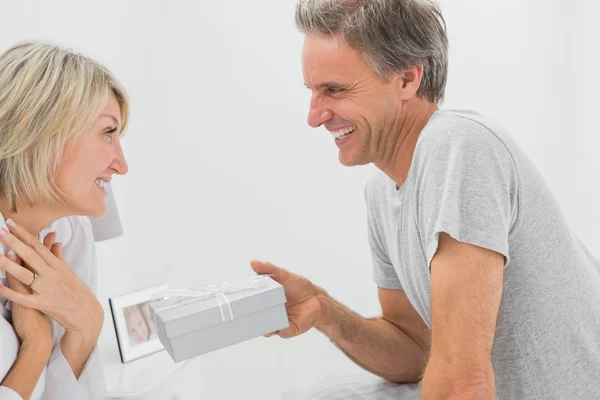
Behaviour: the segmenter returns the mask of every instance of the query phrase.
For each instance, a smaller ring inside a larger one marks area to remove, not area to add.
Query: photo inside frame
[[[125,363],[156,352],[164,349],[158,338],[158,334],[156,326],[151,317],[149,308],[150,304],[158,300],[152,298],[154,294],[168,289],[167,283],[152,286],[122,295],[110,298],[109,303],[117,340],[121,361]]]
[[[154,301],[147,301],[142,303],[130,306],[123,309],[123,314],[126,324],[128,342],[128,346],[131,347],[141,344],[158,337],[157,328],[151,317],[149,307]]]

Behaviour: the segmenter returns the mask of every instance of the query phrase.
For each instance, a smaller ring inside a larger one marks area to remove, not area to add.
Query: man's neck
[[[17,212],[11,212],[9,209],[9,204],[8,199],[0,198],[0,211],[5,220],[12,219],[34,236],[38,236],[42,230],[58,219],[64,216],[56,210],[49,207],[40,206],[32,207],[20,204],[17,205]]]
[[[383,159],[373,164],[385,173],[395,182],[398,188],[403,184],[407,177],[413,157],[418,138],[432,116],[438,108],[437,105],[418,98],[416,98],[406,104],[403,108],[400,115],[393,127],[395,134],[395,142],[391,152]]]

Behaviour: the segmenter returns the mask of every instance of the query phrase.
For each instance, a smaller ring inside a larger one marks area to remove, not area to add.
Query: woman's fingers
[[[32,269],[39,274],[44,268],[48,268],[49,263],[46,261],[56,257],[39,241],[27,233],[29,236],[24,242],[12,233],[12,227],[10,232],[4,229],[0,229],[0,239],[16,252],[19,257]],[[22,237],[24,229],[20,229],[20,234]]]
[[[9,273],[7,273],[8,282],[10,288],[18,292],[26,294],[26,293],[30,293],[27,286],[14,277]],[[15,252],[11,250],[7,253],[6,257],[10,259],[10,260],[18,265],[21,265],[21,261],[18,257]]]
[[[63,244],[59,242],[52,245],[51,251],[54,255],[62,261],[64,262],[65,260],[62,249],[63,249],[62,245]]]
[[[25,294],[29,294],[30,293],[28,289],[24,284],[14,277],[9,273],[7,273],[8,282],[11,289],[17,292]]]
[[[52,232],[48,234],[44,240],[44,246],[46,246],[51,252],[51,253],[62,261],[65,261],[64,256],[62,250],[62,243],[59,242],[55,243],[56,236],[56,232]]]
[[[44,239],[44,243],[43,243],[46,248],[50,250],[54,244],[56,236],[56,233],[54,232],[49,232]]]
[[[30,271],[17,263],[13,261],[7,256],[0,255],[0,267],[15,278],[22,283],[27,286],[33,282],[34,275],[32,271]]]
[[[27,294],[25,293],[21,293],[6,286],[0,284],[0,296],[1,296],[14,303],[30,308],[38,309],[35,295]]]

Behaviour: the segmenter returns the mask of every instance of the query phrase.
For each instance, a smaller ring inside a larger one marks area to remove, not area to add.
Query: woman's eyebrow
[[[119,121],[112,115],[104,114],[102,115],[100,115],[100,117],[111,118],[117,126],[121,126],[120,125]]]

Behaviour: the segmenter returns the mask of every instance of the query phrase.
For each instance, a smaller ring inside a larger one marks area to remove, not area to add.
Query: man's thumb
[[[269,263],[256,260],[252,260],[250,264],[252,269],[258,274],[269,274],[273,273],[276,268],[275,266]]]
[[[276,281],[280,283],[284,281],[289,277],[290,273],[287,271],[272,264],[268,262],[264,262],[256,260],[252,260],[250,264],[252,269],[258,274],[273,274],[272,278]]]

